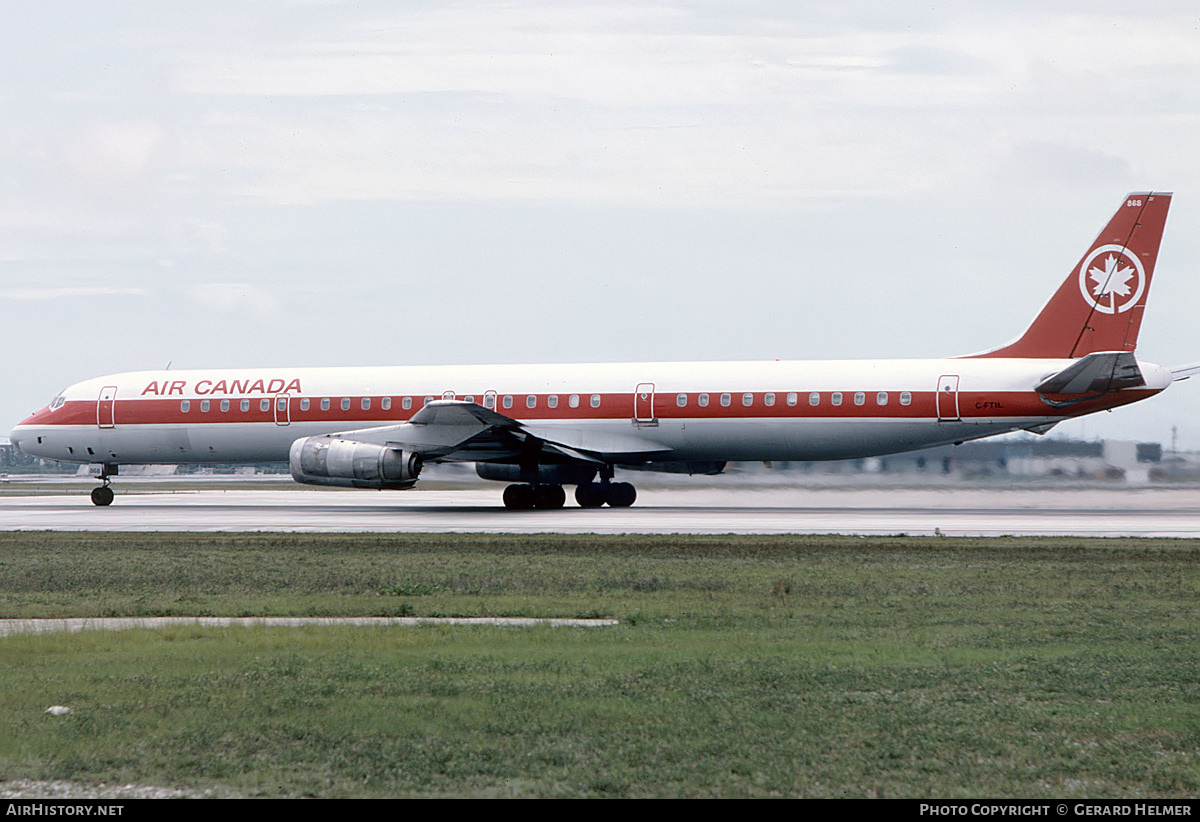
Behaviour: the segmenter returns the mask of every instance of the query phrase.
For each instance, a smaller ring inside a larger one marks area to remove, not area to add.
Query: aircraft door
[[[656,420],[654,414],[654,399],[655,385],[651,383],[642,383],[637,385],[634,396],[634,422],[640,424],[655,424]]]
[[[290,395],[286,394],[277,394],[274,400],[274,408],[275,424],[278,426],[286,426],[290,425]]]
[[[939,377],[936,401],[938,418],[939,422],[960,421],[959,400],[958,394],[959,386],[959,375],[943,375]]]
[[[98,398],[97,407],[97,423],[99,428],[115,428],[115,402],[117,390],[117,386],[105,386],[102,389]]]

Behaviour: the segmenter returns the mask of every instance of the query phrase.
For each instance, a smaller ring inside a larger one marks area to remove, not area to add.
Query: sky
[[[942,357],[992,349],[1022,332],[1130,191],[1175,191],[1137,353],[1164,366],[1200,361],[1200,151],[1200,11],[1192,0],[1148,2],[753,2],[321,2],[0,2],[0,376],[0,436],[68,384],[104,374],[143,369],[264,366]],[[1058,426],[1057,436],[1134,439],[1200,450],[1200,378],[1141,404]]]

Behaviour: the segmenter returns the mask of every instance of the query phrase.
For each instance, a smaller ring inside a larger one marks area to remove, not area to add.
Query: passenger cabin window
[[[727,393],[722,393],[720,399],[720,403],[723,407],[727,407],[731,405],[731,394]]]
[[[307,397],[300,400],[300,407],[302,411],[309,411],[310,407],[310,401]]]
[[[390,410],[392,402],[392,398],[390,397],[383,397],[381,400],[381,406],[383,410]]]
[[[371,399],[368,397],[364,397],[361,401],[361,410],[369,410],[371,407]]]
[[[883,406],[887,405],[889,400],[889,396],[887,392],[878,392],[876,399],[878,406]]]
[[[511,409],[513,406],[513,397],[510,395],[504,395],[502,404],[505,409]]]
[[[552,409],[557,407],[558,403],[558,399],[557,395],[552,394],[548,396],[547,403],[548,407]]]
[[[182,400],[180,407],[181,412],[186,413],[190,411],[190,400]]]
[[[220,404],[220,408],[221,412],[228,412],[230,408],[230,401],[226,399],[225,400],[221,400]]]
[[[200,409],[202,413],[207,413],[210,409],[210,400],[202,400],[201,403]]]
[[[865,392],[856,392],[853,399],[855,405],[860,406],[865,404]]]
[[[342,398],[340,405],[342,410],[347,412],[350,408],[350,398]]]
[[[580,398],[578,394],[573,394],[569,396],[568,404],[570,408],[578,408],[580,403]]]
[[[407,410],[411,409],[412,405],[412,397],[406,396],[402,398],[401,404],[403,409]]]
[[[280,397],[277,401],[277,410],[280,412],[286,412],[288,408],[288,397]]]
[[[526,404],[528,409],[532,409],[536,408],[537,402],[537,395],[527,395]]]
[[[775,402],[775,394],[769,392],[764,395],[764,404],[769,407],[774,406]]]
[[[320,403],[320,407],[322,411],[328,411],[330,408],[330,398],[322,398]]]
[[[270,401],[266,399],[262,399],[260,402],[260,409],[262,412],[266,412],[270,410]]]
[[[820,402],[820,392],[811,392],[809,396],[809,402],[810,406],[819,406]]]
[[[753,405],[753,393],[744,393],[742,397],[742,405],[745,407],[749,407]]]
[[[798,402],[798,392],[788,392],[786,399],[788,406],[796,406]]]
[[[240,412],[249,412],[250,402],[247,398],[240,401]]]
[[[902,392],[900,395],[900,404],[904,406],[910,405],[912,400],[911,392]]]
[[[831,395],[831,401],[832,405],[836,406],[840,406],[843,401],[843,394],[840,392],[833,392]]]
[[[590,403],[591,407],[596,408],[600,407],[601,400],[601,396],[598,394],[593,394],[590,398]]]
[[[698,405],[701,407],[708,407],[710,399],[709,394],[705,393],[700,393],[698,396]]]
[[[676,396],[677,407],[683,408],[687,406],[687,394],[681,393]]]

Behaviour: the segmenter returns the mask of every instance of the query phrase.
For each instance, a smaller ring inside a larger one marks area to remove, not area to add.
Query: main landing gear
[[[506,487],[503,496],[505,507],[511,510],[550,509],[560,509],[565,505],[566,493],[560,484],[514,484]],[[631,483],[602,481],[578,484],[575,493],[576,502],[583,508],[598,508],[607,503],[610,507],[630,507],[636,499],[636,489]]]
[[[93,504],[97,506],[103,507],[111,505],[114,499],[114,493],[111,487],[111,476],[118,474],[118,466],[113,464],[104,464],[101,469],[100,478],[103,484],[99,487],[95,488],[91,491],[90,497]]]

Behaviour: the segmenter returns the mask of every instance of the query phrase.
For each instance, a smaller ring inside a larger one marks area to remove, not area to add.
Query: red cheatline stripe
[[[276,411],[277,398],[266,398],[267,410],[262,409],[263,396],[247,397],[248,410],[241,411],[242,397],[228,397],[229,411],[220,410],[223,399],[188,398],[188,411],[181,410],[184,400],[151,398],[123,399],[119,396],[113,403],[116,425],[254,423],[276,423],[276,415],[293,423],[324,422],[340,426],[361,422],[404,422],[424,405],[425,396],[411,396],[411,409],[403,409],[404,395],[391,395],[391,409],[382,409],[382,395],[369,396],[369,408],[363,409],[364,396],[290,397],[287,412]],[[653,416],[658,420],[789,419],[803,418],[842,419],[927,419],[939,417],[936,392],[911,392],[911,403],[901,405],[899,392],[886,392],[887,404],[877,402],[881,392],[841,391],[841,405],[832,404],[832,392],[784,392],[774,392],[774,405],[766,405],[766,392],[753,392],[750,405],[743,404],[743,392],[730,393],[729,406],[721,403],[723,392],[708,392],[708,406],[700,406],[698,393],[686,392],[686,405],[678,406],[676,393],[657,392],[653,398]],[[570,405],[571,394],[535,394],[534,408],[527,405],[528,394],[497,396],[496,411],[516,419],[557,420],[628,420],[634,418],[635,394],[600,394],[599,407],[591,407],[591,394],[580,394],[577,408]],[[1067,416],[1113,406],[1114,395],[1089,399],[1063,409],[1050,408],[1035,392],[958,392],[957,411],[963,419],[982,418]],[[74,400],[54,412],[44,409],[23,423],[31,425],[97,425],[97,402]],[[1119,405],[1152,395],[1154,391],[1122,391]],[[649,400],[639,401],[639,416],[649,416]],[[941,417],[952,416],[953,400],[942,409]],[[483,394],[461,394],[482,402]],[[512,407],[504,407],[505,396],[512,396]],[[321,410],[322,399],[329,399],[329,410]],[[855,403],[856,393],[864,394],[862,404]],[[793,406],[787,400],[790,393],[797,395]],[[349,409],[342,410],[342,400],[349,399]],[[818,395],[817,405],[809,401],[813,393]],[[556,399],[556,408],[548,407],[552,396]],[[206,400],[209,411],[200,410]],[[309,409],[301,407],[307,398]]]

